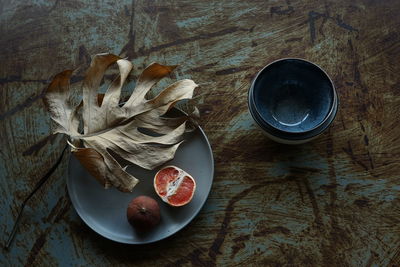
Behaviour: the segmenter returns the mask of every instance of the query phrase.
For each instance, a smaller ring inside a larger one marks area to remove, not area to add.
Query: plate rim
[[[208,150],[210,156],[211,166],[211,178],[209,186],[207,190],[206,196],[202,202],[199,206],[198,210],[191,215],[181,227],[179,227],[174,231],[169,232],[166,236],[152,240],[146,241],[133,242],[124,240],[119,240],[115,238],[108,236],[103,232],[100,231],[90,224],[88,219],[82,215],[80,210],[75,207],[80,205],[73,196],[72,198],[71,187],[71,172],[70,165],[73,155],[71,152],[68,162],[68,175],[66,178],[67,189],[69,197],[71,201],[72,205],[80,218],[88,227],[96,233],[105,238],[112,241],[124,244],[137,245],[141,245],[155,243],[170,237],[177,233],[186,227],[190,223],[191,223],[196,216],[200,213],[209,197],[212,187],[214,181],[215,171],[214,157],[212,148],[207,136],[202,128],[199,125],[197,128],[201,133],[206,142]]]

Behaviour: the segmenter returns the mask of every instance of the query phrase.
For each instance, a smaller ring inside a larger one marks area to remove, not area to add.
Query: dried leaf
[[[145,99],[146,95],[155,84],[174,70],[176,66],[166,66],[155,63],[150,64],[142,73],[137,81],[135,89],[126,103],[120,107],[121,88],[133,67],[129,61],[112,54],[98,54],[93,59],[84,79],[82,87],[82,103],[72,109],[69,98],[69,79],[72,72],[67,70],[55,76],[46,93],[45,98],[46,105],[57,126],[52,133],[66,133],[75,144],[82,143],[84,147],[78,148],[71,144],[73,152],[87,170],[106,187],[113,186],[122,191],[131,191],[138,181],[123,168],[113,156],[114,153],[131,163],[147,169],[152,169],[172,159],[179,146],[183,141],[183,135],[186,130],[186,121],[192,119],[190,115],[177,118],[167,118],[163,116],[177,101],[192,98],[194,89],[198,86],[192,81],[187,79],[178,81],[167,87],[152,99]],[[104,95],[97,92],[106,69],[113,63],[117,63],[120,74],[112,83]],[[82,111],[83,133],[78,132],[80,110]]]
[[[73,151],[76,157],[92,176],[96,178],[105,188],[109,187],[107,176],[107,172],[108,170],[104,163],[104,160],[102,156],[95,149],[89,148],[81,148]]]
[[[72,74],[73,70],[65,70],[55,76],[53,80],[50,84],[46,91],[46,97],[44,98],[44,102],[46,106],[52,113],[52,118],[57,126],[53,129],[53,133],[67,133],[78,134],[77,130],[79,122],[80,121],[76,120],[75,111],[71,106],[70,97],[70,78]]]

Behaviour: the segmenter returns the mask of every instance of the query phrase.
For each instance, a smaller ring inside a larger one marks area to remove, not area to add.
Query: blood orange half
[[[156,192],[161,198],[165,202],[173,206],[182,206],[190,202],[193,197],[196,187],[195,181],[193,177],[183,170],[175,166],[168,166],[158,171],[154,178],[154,187]]]

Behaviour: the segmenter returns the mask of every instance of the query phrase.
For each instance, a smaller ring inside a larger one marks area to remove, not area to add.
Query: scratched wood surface
[[[181,65],[172,78],[191,78],[200,84],[198,105],[202,115],[200,123],[209,137],[215,156],[215,178],[210,196],[201,212],[186,228],[167,240],[144,246],[127,246],[108,241],[89,229],[80,219],[71,205],[65,183],[68,154],[48,182],[35,196],[26,208],[18,233],[10,250],[1,250],[0,266],[64,266],[97,265],[179,266],[183,265],[320,266],[400,266],[400,79],[400,1],[346,0],[209,1],[24,1],[0,0],[0,7],[0,208],[0,242],[5,242],[16,218],[20,204],[36,183],[55,162],[64,146],[63,138],[50,136],[50,121],[42,103],[43,90],[53,75],[67,68],[89,64],[91,55],[102,52],[121,54],[132,60],[136,68],[134,76],[152,61]],[[252,78],[265,64],[283,57],[301,57],[317,63],[329,73],[337,88],[340,99],[340,110],[332,127],[315,141],[301,146],[282,146],[266,139],[253,121],[247,109],[247,91]]]

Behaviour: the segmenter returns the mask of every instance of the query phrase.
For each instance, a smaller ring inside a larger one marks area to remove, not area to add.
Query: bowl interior
[[[256,110],[264,122],[275,128],[286,132],[299,133],[309,131],[315,128],[321,124],[327,116],[332,107],[334,96],[333,86],[328,76],[320,68],[313,64],[303,60],[297,59],[285,59],[273,63],[264,68],[258,76],[254,84],[253,95]]]

